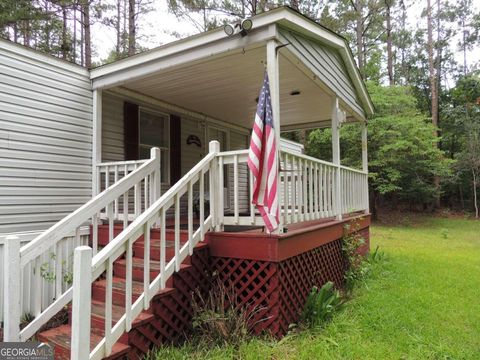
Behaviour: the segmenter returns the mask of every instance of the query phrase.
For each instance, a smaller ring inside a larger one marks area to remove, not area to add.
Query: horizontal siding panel
[[[76,209],[72,207],[71,211],[55,213],[45,213],[37,214],[29,221],[36,220],[33,222],[42,221],[52,221],[56,222],[66,216],[70,213]],[[20,224],[25,222],[25,216],[29,215],[28,213],[26,214],[2,215],[0,218],[0,224]]]
[[[87,76],[83,79],[67,71],[62,70],[61,68],[57,68],[53,71],[42,66],[37,64],[33,64],[29,62],[16,59],[9,54],[3,53],[1,58],[0,63],[8,67],[14,68],[33,74],[37,74],[41,72],[43,77],[44,76],[49,79],[55,80],[63,83],[70,84],[86,89],[91,85]]]
[[[87,201],[91,195],[91,189],[85,188],[67,188],[58,186],[54,188],[49,187],[45,188],[36,187],[18,186],[12,186],[10,187],[6,187],[0,188],[0,196],[21,196],[25,197],[32,196],[85,196]],[[28,198],[24,200],[28,203]]]
[[[336,93],[355,111],[364,116],[365,112],[363,110],[352,82],[340,57],[336,54],[334,50],[324,45],[319,44],[309,39],[303,37],[295,33],[281,29],[278,35],[282,41],[290,44],[289,49],[294,55],[305,62],[308,66],[319,78],[323,83]]]
[[[55,137],[51,137],[45,134],[40,135],[29,133],[14,131],[12,126],[10,131],[5,131],[1,129],[2,125],[0,123],[0,138],[10,141],[14,141],[34,144],[55,146],[76,149],[86,150],[90,153],[92,147],[91,143],[83,141],[77,141],[70,139],[66,136],[63,138]]]
[[[79,133],[73,132],[69,130],[58,129],[58,127],[52,128],[45,127],[32,124],[33,120],[30,118],[28,122],[21,123],[15,122],[19,117],[14,115],[11,117],[4,116],[4,113],[0,112],[0,118],[4,120],[4,121],[0,122],[0,130],[5,130],[28,134],[35,134],[44,137],[63,139],[68,139],[72,141],[80,142],[86,148],[91,140],[91,134]],[[75,128],[74,126],[66,126],[70,129]],[[5,121],[9,118],[14,120],[12,121]],[[79,128],[84,130],[86,128]]]
[[[80,181],[57,179],[28,178],[12,178],[0,176],[0,186],[16,186],[39,187],[53,187],[62,186],[72,188],[91,188],[91,181]]]
[[[92,92],[88,71],[84,69],[32,51],[0,41],[0,233],[35,230],[43,230],[72,212],[91,198],[92,146]]]
[[[9,77],[7,82],[5,77],[0,77],[0,83],[8,84],[17,87],[29,90],[32,90],[39,93],[53,95],[59,98],[70,100],[73,96],[79,103],[86,105],[92,105],[91,91],[88,88],[84,90],[69,84],[58,83],[57,81],[46,79],[34,74],[28,74],[22,71],[10,68],[11,77]],[[0,71],[4,70],[4,66],[0,65]]]
[[[91,113],[92,109],[92,105],[84,104],[78,100],[84,97],[76,97],[72,95],[67,99],[52,95],[50,93],[46,94],[38,92],[34,88],[26,89],[21,88],[13,85],[14,84],[7,84],[3,82],[0,82],[0,87],[1,91],[15,96],[19,99],[29,99],[41,102],[42,103],[55,105],[64,108],[68,109],[72,109],[76,111],[81,111],[87,113]]]
[[[6,139],[2,139],[0,135],[0,148],[3,148],[13,150],[17,150],[31,152],[35,152],[49,154],[55,154],[62,153],[62,154],[75,156],[87,158],[91,158],[91,150],[74,149],[58,146],[51,146],[43,144],[28,143],[19,141],[11,141]]]
[[[84,112],[72,109],[65,108],[60,105],[46,103],[28,98],[23,98],[19,97],[15,94],[11,94],[4,86],[0,86],[0,96],[5,103],[9,103],[18,106],[23,106],[31,108],[50,112],[56,114],[67,115],[71,117],[80,119],[80,120],[90,117],[91,113]]]
[[[34,205],[30,204],[24,205],[4,206],[0,207],[0,215],[6,215],[13,214],[11,215],[20,214],[31,214],[33,211],[35,214],[50,213],[67,212],[71,212],[82,205],[82,203],[78,203],[76,204],[73,203],[69,204],[48,204]]]
[[[58,128],[65,128],[61,126],[67,126],[72,127],[72,131],[88,134],[92,134],[92,130],[91,114],[86,114],[85,118],[74,118],[61,113],[60,114],[48,112],[43,109],[37,109],[21,106],[15,103],[2,103],[2,107],[0,109],[3,117],[14,116],[18,116],[17,122],[22,122],[25,117],[30,117],[32,120],[32,124],[36,121],[47,121],[58,124]],[[46,127],[50,127],[50,123],[46,123]]]
[[[9,149],[2,149],[0,159],[14,159],[33,160],[37,160],[41,162],[55,162],[69,164],[74,164],[87,165],[91,166],[91,159],[83,157],[67,156],[61,155],[49,154],[47,158],[44,153],[40,153],[29,151],[20,151]]]
[[[83,204],[88,198],[84,196],[55,196],[51,195],[47,196],[30,196],[26,195],[24,196],[0,196],[0,204],[5,205],[11,205],[34,204],[39,205],[62,204]]]
[[[72,180],[83,180],[90,181],[91,177],[91,173],[85,172],[74,172],[54,171],[50,171],[42,169],[38,170],[25,168],[11,168],[3,167],[2,170],[1,175],[5,177],[26,178],[36,178],[49,179]]]

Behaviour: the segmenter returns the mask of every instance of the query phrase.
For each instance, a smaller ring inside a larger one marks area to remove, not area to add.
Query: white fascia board
[[[275,28],[269,27],[264,27],[254,30],[246,37],[227,38],[224,32],[222,39],[208,44],[191,48],[189,47],[178,53],[162,56],[148,62],[142,61],[137,64],[133,63],[129,66],[102,76],[98,76],[99,73],[93,71],[91,76],[93,89],[109,88],[124,85],[129,81],[142,78],[154,73],[173,67],[177,67],[181,65],[190,65],[204,61],[214,57],[227,56],[235,51],[239,51],[246,48],[250,49],[264,45],[265,41],[276,37]]]
[[[0,50],[4,50],[13,53],[50,65],[58,66],[62,68],[83,76],[89,76],[89,70],[81,66],[56,57],[51,55],[45,54],[37,50],[33,49],[27,47],[4,39],[0,39]]]

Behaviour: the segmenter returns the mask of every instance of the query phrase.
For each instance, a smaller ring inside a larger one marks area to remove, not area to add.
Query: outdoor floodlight
[[[245,19],[240,22],[233,24],[226,24],[224,27],[224,31],[228,37],[232,36],[237,33],[239,33],[242,37],[246,36],[253,26],[253,23],[251,19]]]
[[[233,25],[229,24],[226,24],[224,27],[224,31],[226,34],[226,35],[230,37],[231,36],[235,33],[235,29]]]

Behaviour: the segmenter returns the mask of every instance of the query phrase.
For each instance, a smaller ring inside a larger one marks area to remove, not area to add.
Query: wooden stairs
[[[192,311],[192,297],[199,293],[203,296],[208,294],[211,282],[211,273],[208,244],[200,241],[194,249],[193,255],[188,257],[181,265],[180,271],[175,273],[167,282],[167,287],[156,295],[151,302],[148,310],[144,311],[133,321],[131,331],[123,334],[119,341],[113,346],[112,352],[106,359],[141,359],[152,347],[167,343],[179,343],[191,329]],[[92,283],[91,332],[90,344],[92,350],[103,338],[105,323],[105,305],[106,281],[101,277]],[[71,303],[69,309],[69,323],[61,325],[39,333],[37,337],[38,341],[47,342],[55,347],[55,359],[70,359],[71,323]],[[125,286],[126,266],[125,259],[119,258],[113,265],[114,280],[112,288],[113,307],[112,318],[113,326],[125,312]],[[137,300],[143,290],[144,240],[140,238],[133,244],[133,301]],[[160,237],[159,230],[151,229],[150,266],[152,279],[159,274],[160,244]],[[174,231],[166,229],[166,263],[174,257]],[[108,225],[99,225],[98,236],[99,247],[104,246],[108,243]],[[114,225],[114,236],[120,233],[124,228],[120,225]],[[184,243],[187,239],[187,232],[182,230],[180,242]]]

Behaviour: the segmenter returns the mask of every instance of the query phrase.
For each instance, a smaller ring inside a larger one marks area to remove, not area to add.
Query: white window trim
[[[142,144],[140,137],[141,129],[140,131],[141,111],[145,112],[160,116],[164,116],[167,120],[166,128],[167,136],[167,147],[159,147],[161,152],[167,152],[167,160],[168,162],[166,168],[166,181],[162,181],[160,185],[166,186],[170,186],[171,181],[170,166],[170,153],[171,149],[170,148],[171,144],[170,133],[170,126],[171,118],[170,114],[163,112],[153,108],[147,106],[139,105],[138,108],[138,141],[139,149],[142,145],[145,146],[149,146],[151,145]]]

